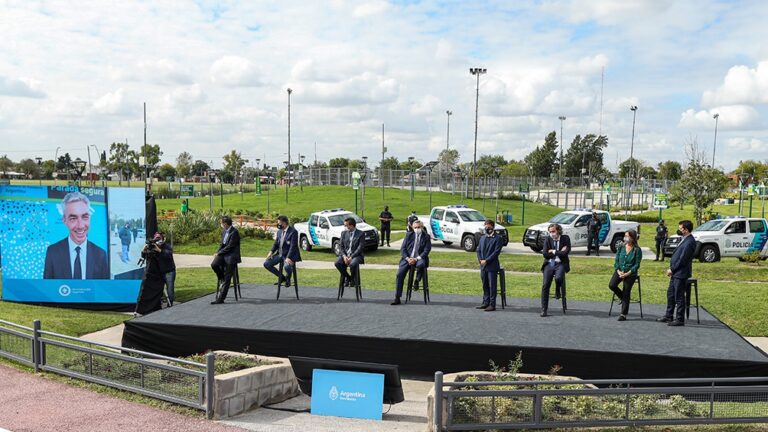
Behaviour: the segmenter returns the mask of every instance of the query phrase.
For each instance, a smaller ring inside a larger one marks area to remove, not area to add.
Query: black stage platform
[[[423,305],[421,292],[415,292],[415,300],[406,305],[390,306],[393,294],[389,291],[364,291],[364,301],[354,302],[354,290],[348,291],[344,300],[336,302],[336,289],[300,287],[301,301],[296,300],[292,289],[284,290],[280,302],[275,301],[275,286],[244,286],[242,292],[245,298],[236,303],[230,297],[223,305],[210,305],[212,294],[125,323],[122,345],[172,356],[186,355],[211,349],[244,350],[257,354],[286,357],[290,355],[397,364],[405,376],[431,377],[435,371],[489,370],[489,359],[506,366],[519,350],[523,352],[524,372],[547,373],[554,364],[562,366],[561,375],[572,375],[587,379],[606,378],[715,377],[768,376],[768,357],[706,311],[701,309],[701,325],[692,320],[684,327],[669,327],[653,320],[663,314],[663,305],[644,304],[645,320],[640,319],[637,305],[633,304],[627,322],[620,322],[607,315],[609,303],[570,301],[567,315],[562,315],[559,301],[551,300],[549,317],[540,318],[538,299],[509,298],[507,309],[489,313],[474,309],[481,297],[431,294],[432,303]]]

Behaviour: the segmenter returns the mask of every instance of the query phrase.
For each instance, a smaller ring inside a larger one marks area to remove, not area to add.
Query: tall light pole
[[[384,133],[384,123],[382,123],[382,144],[381,161],[379,179],[382,195],[382,202],[385,198],[384,181],[384,166],[385,154],[387,150],[385,146]],[[390,176],[391,179],[391,173]]]
[[[303,173],[305,156],[300,154],[299,155],[300,165],[299,169],[300,175],[300,180],[299,178],[300,184],[300,189],[302,193],[303,191],[304,176]]]
[[[474,144],[473,156],[472,175],[472,198],[475,199],[475,180],[476,174],[477,152],[478,119],[479,101],[479,83],[480,75],[487,73],[487,69],[483,68],[470,68],[470,73],[476,76],[476,100],[475,121]]]
[[[364,220],[365,216],[365,205],[364,201],[365,197],[366,185],[367,163],[368,157],[363,155],[361,159],[362,163],[361,188],[361,216]]]
[[[719,113],[717,113],[713,115],[713,119],[715,120],[714,141],[713,148],[713,152],[712,167],[714,170],[715,166],[715,154],[716,150],[717,134],[717,130],[719,117]]]
[[[412,157],[408,157],[409,166],[410,170],[410,200],[413,201],[414,199],[415,183],[414,179],[414,175],[413,162],[415,158],[411,156]]]
[[[446,146],[446,150],[449,149],[450,128],[450,117],[453,113],[449,110],[446,111],[447,119],[447,127]]]
[[[61,148],[62,147],[57,147],[55,152],[54,161],[54,173],[53,171],[54,184],[57,185],[57,179],[58,175],[57,171],[58,159],[58,152]]]
[[[632,184],[634,163],[633,152],[634,146],[635,126],[637,106],[633,105],[629,107],[633,114],[633,120],[631,140],[630,160],[629,173],[628,189],[629,193],[629,199],[628,206],[631,205],[632,200],[631,196],[632,192]]]
[[[283,162],[286,168],[285,171],[284,184],[285,192],[285,202],[288,203],[288,184],[289,183],[285,182],[286,178],[288,178],[289,174],[288,175],[290,164],[289,160],[283,161]]]
[[[566,117],[564,116],[559,116],[558,118],[560,121],[561,130],[560,137],[560,159],[558,173],[558,182],[562,181],[562,176],[563,156],[563,148],[564,144],[563,139],[563,123],[566,119]]]
[[[286,185],[286,203],[287,201],[287,189],[290,185],[290,176],[288,172],[290,167],[291,157],[291,152],[290,148],[291,144],[291,132],[290,127],[291,115],[290,111],[291,105],[291,97],[292,89],[287,87],[288,103],[288,158],[286,172],[288,176],[288,182]]]

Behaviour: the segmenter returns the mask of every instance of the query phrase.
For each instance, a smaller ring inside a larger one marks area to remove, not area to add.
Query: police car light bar
[[[583,208],[575,208],[571,211],[577,211],[590,212],[594,211],[593,209]]]
[[[344,209],[342,208],[335,208],[337,209],[332,209],[322,210],[321,213],[327,213],[340,211],[344,211]]]
[[[466,205],[448,205],[447,208],[468,208],[468,206]]]
[[[725,219],[734,219],[745,218],[745,216],[741,215],[737,215],[735,216],[726,216]]]

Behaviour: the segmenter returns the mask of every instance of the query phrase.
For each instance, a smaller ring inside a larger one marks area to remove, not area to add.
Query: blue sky
[[[339,156],[379,158],[381,126],[384,122],[389,156],[432,160],[445,145],[446,110],[451,110],[451,146],[458,149],[463,160],[472,160],[475,80],[468,72],[470,67],[486,67],[480,86],[478,154],[502,154],[509,159],[521,159],[559,125],[558,116],[563,115],[566,146],[575,135],[602,132],[608,136],[607,166],[629,156],[633,104],[638,106],[634,155],[650,163],[683,157],[685,143],[696,140],[711,155],[715,113],[719,113],[717,165],[731,171],[741,159],[768,159],[768,136],[765,118],[768,93],[768,8],[761,1],[545,0],[530,2],[333,1],[323,2],[221,2],[202,1],[84,3],[9,1],[0,6],[0,127],[0,152],[16,160],[28,157],[52,158],[57,147],[85,160],[87,146],[94,144],[104,151],[113,141],[126,141],[135,148],[143,141],[142,102],[148,103],[148,142],[160,144],[169,163],[182,151],[217,165],[231,148],[274,165],[287,158],[287,87],[294,89],[291,98],[292,159],[303,153],[324,160]],[[600,82],[604,69],[603,116],[600,124]]]

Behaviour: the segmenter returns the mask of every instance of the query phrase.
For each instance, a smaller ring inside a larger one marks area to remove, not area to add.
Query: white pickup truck
[[[721,257],[740,257],[747,253],[758,252],[764,260],[768,255],[768,220],[760,218],[747,218],[743,216],[734,216],[721,219],[717,219],[706,222],[695,229],[692,234],[696,242],[695,256],[702,262],[714,262],[719,261]],[[676,235],[669,237],[664,246],[664,254],[670,257],[680,243],[681,237]]]
[[[294,228],[298,231],[300,247],[305,251],[311,251],[313,247],[319,246],[332,248],[334,252],[338,255],[340,254],[340,240],[342,231],[345,229],[343,225],[344,219],[351,217],[355,219],[356,223],[356,228],[364,233],[366,250],[376,250],[379,245],[379,234],[376,228],[364,222],[358,215],[340,208],[335,208],[312,213],[307,222],[302,222],[294,224]]]
[[[593,210],[582,208],[560,213],[547,222],[529,227],[523,235],[523,243],[534,251],[539,252],[543,249],[544,241],[547,235],[548,225],[555,223],[561,225],[564,234],[570,237],[572,247],[587,246],[588,240],[587,223],[592,216]],[[623,243],[624,233],[629,230],[635,230],[639,233],[639,223],[635,222],[612,220],[608,211],[594,210],[602,224],[599,234],[600,245],[609,246],[614,254]]]
[[[428,216],[418,216],[419,220],[424,224],[432,239],[439,240],[448,246],[458,241],[464,250],[470,252],[475,251],[479,241],[479,237],[484,234],[484,223],[487,218],[481,212],[463,205],[435,206]],[[508,231],[503,226],[495,224],[494,231],[503,237],[503,246],[508,245]]]

